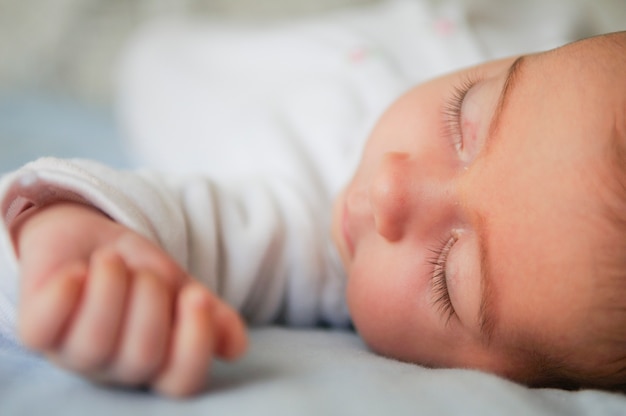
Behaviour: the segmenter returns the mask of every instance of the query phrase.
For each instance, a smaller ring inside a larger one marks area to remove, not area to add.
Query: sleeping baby
[[[235,139],[232,164],[244,164],[241,174],[216,175],[151,169],[124,171],[83,160],[41,159],[5,176],[0,188],[5,229],[5,255],[12,257],[19,274],[19,289],[6,289],[18,304],[15,330],[24,345],[62,366],[95,381],[126,386],[145,386],[165,395],[184,396],[199,392],[207,382],[207,371],[212,359],[238,359],[247,349],[245,324],[352,325],[372,350],[385,356],[430,367],[467,368],[490,372],[532,386],[622,388],[626,380],[626,311],[622,289],[626,291],[626,78],[626,36],[624,32],[590,38],[544,52],[493,61],[440,77],[408,90],[386,108],[368,134],[355,170],[348,161],[355,152],[326,131],[322,122],[299,134],[297,115],[283,116],[276,141],[267,145],[249,137]],[[325,115],[344,114],[332,90],[312,85],[308,102],[289,101],[289,109],[315,110],[317,101]],[[218,155],[204,153],[206,165],[231,163]],[[346,181],[334,166],[350,167],[352,178]],[[367,50],[349,59],[366,59]],[[284,163],[270,157],[280,151]]]

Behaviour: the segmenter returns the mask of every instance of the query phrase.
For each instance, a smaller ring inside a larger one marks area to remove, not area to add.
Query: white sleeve
[[[5,254],[10,248],[6,227],[27,206],[43,206],[57,200],[76,200],[94,205],[118,222],[138,232],[163,248],[186,269],[237,309],[252,323],[283,322],[293,325],[309,325],[324,322],[334,325],[345,325],[348,321],[343,292],[343,276],[329,237],[328,224],[320,224],[320,218],[327,218],[328,202],[295,181],[268,178],[233,181],[226,186],[202,176],[169,176],[147,171],[117,171],[90,161],[43,158],[3,178],[0,184],[3,217]],[[2,290],[14,303],[17,283],[4,281]],[[15,269],[15,259],[9,268]],[[3,313],[0,302],[0,320]]]

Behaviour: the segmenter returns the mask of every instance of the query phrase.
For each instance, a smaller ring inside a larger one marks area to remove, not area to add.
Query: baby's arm
[[[205,383],[208,366],[213,356],[228,359],[238,358],[244,351],[247,343],[243,324],[238,314],[216,296],[191,278],[160,248],[133,231],[111,220],[96,209],[76,203],[58,203],[24,212],[12,222],[10,232],[18,255],[21,277],[18,329],[24,345],[45,354],[60,365],[96,380],[131,386],[147,385],[166,395],[178,396],[196,393]]]
[[[78,261],[89,272],[99,250],[112,247],[130,272],[130,287],[144,269],[167,282],[171,274],[163,260],[185,271],[171,297],[176,301],[182,294],[189,274],[254,325],[278,321],[292,325],[310,325],[320,321],[341,324],[348,321],[343,294],[343,279],[334,256],[326,226],[320,226],[320,212],[325,212],[330,204],[323,193],[302,178],[258,176],[217,181],[205,176],[183,176],[146,171],[120,171],[89,161],[45,158],[34,162],[0,180],[0,208],[4,221],[1,231],[2,259],[7,260],[7,270],[19,267],[24,279],[16,279],[12,273],[0,282],[3,297],[19,310],[18,288],[24,280],[24,297],[53,281],[61,267]],[[76,201],[84,215],[62,214],[60,201]],[[88,274],[74,315],[80,315],[92,280]],[[17,332],[17,320],[5,320],[0,330]],[[9,230],[19,253],[9,252]]]

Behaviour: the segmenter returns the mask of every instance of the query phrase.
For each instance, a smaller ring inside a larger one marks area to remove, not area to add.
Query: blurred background
[[[130,33],[144,22],[157,17],[182,15],[187,16],[235,19],[262,19],[267,20],[305,16],[347,6],[373,3],[377,0],[0,0],[0,89],[33,88],[67,93],[96,102],[107,102],[110,97],[110,73],[118,52]]]
[[[120,149],[120,135],[112,112],[114,72],[118,55],[133,31],[151,19],[164,16],[190,16],[201,18],[268,21],[309,16],[353,6],[372,4],[379,0],[0,0],[0,172],[15,168],[39,155],[76,156],[95,158],[121,167],[127,163]],[[528,26],[529,19],[520,19],[515,7],[522,13],[532,8],[536,13],[550,12],[552,0],[417,0],[439,5],[446,3],[471,3],[471,10],[479,10],[472,20],[498,22],[498,27],[533,33],[542,28]],[[626,28],[626,0],[566,0],[557,2],[562,6],[565,2],[578,12],[577,34],[592,35],[597,26],[617,30]],[[499,7],[505,4],[507,13],[498,13]]]
[[[269,21],[313,15],[350,6],[374,3],[378,0],[0,0],[0,172],[15,168],[41,155],[95,158],[117,166],[127,164],[119,145],[119,135],[111,109],[113,76],[117,57],[129,36],[143,23],[155,18],[177,16],[207,17],[220,19]]]

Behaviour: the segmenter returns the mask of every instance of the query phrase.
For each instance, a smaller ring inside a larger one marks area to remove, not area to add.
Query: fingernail
[[[210,307],[212,303],[209,295],[205,292],[203,288],[199,287],[195,287],[189,290],[192,292],[189,294],[191,303],[194,307],[199,308],[203,308]]]
[[[88,269],[86,264],[80,263],[73,266],[72,267],[68,273],[68,277],[75,280],[80,281],[85,279],[88,272]]]

